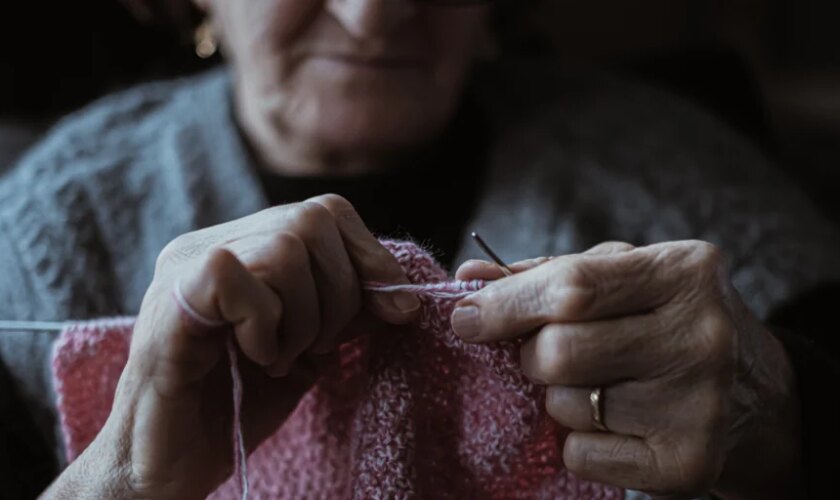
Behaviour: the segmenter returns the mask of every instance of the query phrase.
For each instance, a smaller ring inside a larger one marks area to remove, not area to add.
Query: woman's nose
[[[351,36],[362,39],[389,35],[397,28],[414,15],[416,9],[415,4],[412,0],[327,0],[327,10],[340,22]]]

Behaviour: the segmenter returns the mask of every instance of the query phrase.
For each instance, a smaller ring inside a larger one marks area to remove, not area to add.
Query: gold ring
[[[590,392],[590,400],[593,426],[599,431],[604,432],[609,432],[608,428],[605,426],[603,416],[603,387],[597,387]]]

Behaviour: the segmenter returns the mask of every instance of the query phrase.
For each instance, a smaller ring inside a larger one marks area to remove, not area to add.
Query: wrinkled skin
[[[795,483],[799,432],[790,366],[780,345],[744,307],[721,271],[721,254],[705,242],[678,242],[637,249],[621,244],[606,244],[586,254],[519,263],[516,277],[503,279],[463,303],[478,307],[475,343],[527,335],[522,354],[523,370],[535,380],[548,385],[547,410],[557,420],[575,430],[564,445],[566,465],[583,477],[681,499],[711,489],[733,499],[784,496]],[[54,483],[45,498],[203,498],[231,473],[229,376],[225,372],[223,336],[186,324],[171,296],[179,285],[188,303],[206,317],[231,323],[241,355],[246,397],[243,424],[249,450],[280,426],[339,341],[338,332],[412,321],[418,305],[415,297],[366,295],[359,284],[367,280],[398,284],[406,280],[393,258],[373,238],[345,199],[329,196],[274,209],[179,237],[164,249],[137,319],[130,358],[119,384],[113,413],[90,447]],[[352,175],[377,169],[433,139],[450,119],[484,27],[485,7],[444,9],[405,0],[196,0],[212,20],[234,74],[236,119],[264,169],[296,175]],[[592,386],[605,386],[605,422],[611,433],[594,433],[587,399]],[[469,262],[459,270],[459,278],[500,279],[498,271],[487,263]],[[458,332],[465,335],[462,307],[454,319]]]
[[[555,420],[574,430],[565,443],[564,460],[568,467],[581,477],[672,498],[693,498],[714,489],[723,496],[734,498],[789,498],[795,486],[798,428],[797,405],[792,371],[782,346],[746,308],[726,276],[721,252],[711,244],[698,241],[681,241],[636,248],[624,243],[605,243],[583,254],[521,262],[512,267],[519,274],[501,280],[459,303],[452,316],[456,332],[469,342],[491,342],[519,337],[528,339],[520,349],[523,372],[537,383],[547,385],[546,410]],[[470,260],[457,271],[460,279],[497,279],[503,276],[493,264]],[[594,387],[603,387],[603,421],[610,432],[599,432],[594,425],[590,394]]]
[[[243,359],[243,432],[249,450],[277,430],[316,378],[325,358],[342,340],[339,335],[413,321],[421,306],[415,295],[363,293],[362,281],[396,284],[409,283],[397,261],[368,231],[349,202],[332,194],[304,202],[272,208],[238,220],[185,235],[171,242],[161,254],[135,326],[129,359],[119,383],[112,413],[96,440],[53,486],[52,498],[116,496],[122,498],[204,498],[230,474],[232,465],[231,435],[232,413],[230,378],[225,357],[226,329],[205,329],[186,319],[172,295],[177,286],[189,306],[207,320],[230,324]]]
[[[402,0],[202,0],[221,36],[224,53],[235,69],[237,113],[248,138],[267,168],[300,176],[321,173],[348,175],[375,168],[388,157],[404,154],[437,136],[449,120],[463,88],[464,78],[484,33],[485,7],[444,8]]]
[[[378,244],[346,201],[329,197],[271,210],[236,221],[181,236],[164,249],[140,310],[129,361],[118,386],[114,410],[92,445],[53,483],[47,498],[203,498],[231,472],[229,382],[224,372],[224,339],[186,326],[172,301],[173,287],[179,284],[188,303],[208,317],[233,323],[238,347],[242,352],[246,403],[243,426],[251,447],[278,427],[316,376],[323,355],[335,347],[340,330],[410,321],[419,305],[415,296],[364,297],[360,283],[365,280],[398,284],[406,281],[392,256]],[[383,168],[435,138],[447,124],[458,101],[466,73],[484,29],[485,7],[442,8],[401,0],[195,0],[211,20],[233,73],[235,114],[244,137],[264,169],[295,175],[351,175]]]

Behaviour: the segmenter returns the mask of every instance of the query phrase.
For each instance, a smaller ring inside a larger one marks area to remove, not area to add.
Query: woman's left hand
[[[798,403],[792,369],[781,344],[746,308],[725,273],[722,253],[711,244],[693,240],[636,248],[624,243],[605,243],[583,254],[521,262],[511,266],[517,274],[505,279],[493,264],[471,260],[459,268],[458,279],[499,279],[458,304],[452,316],[455,332],[468,342],[483,343],[524,337],[520,358],[524,373],[536,383],[547,385],[546,410],[556,421],[573,430],[564,444],[565,466],[582,478],[669,497],[690,498],[712,490],[729,498],[765,498],[795,496],[798,472],[799,438]],[[598,432],[590,395],[600,387],[603,431]]]

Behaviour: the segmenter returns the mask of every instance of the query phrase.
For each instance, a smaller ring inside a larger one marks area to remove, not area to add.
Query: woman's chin
[[[374,102],[361,105],[337,105],[326,108],[322,108],[322,112],[296,123],[310,139],[336,152],[348,151],[388,152],[403,149],[409,149],[428,141],[440,128],[446,117],[444,113],[431,113],[429,108],[423,109],[415,103],[405,105]]]

